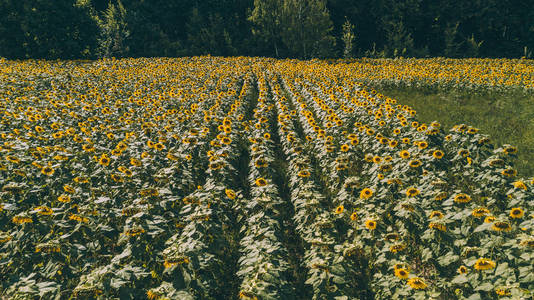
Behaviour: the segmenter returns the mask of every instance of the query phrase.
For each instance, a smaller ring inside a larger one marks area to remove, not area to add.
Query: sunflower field
[[[368,81],[387,80],[452,85],[459,83],[484,88],[534,88],[533,62],[486,60],[467,61],[480,67],[469,73],[463,63],[455,62],[438,72],[429,62],[386,62],[391,65],[401,64],[394,76],[370,62],[363,64],[237,57],[235,58],[203,57],[181,58],[107,59],[92,61],[0,61],[0,297],[8,299],[492,299],[532,299],[534,295],[534,179],[519,178],[513,163],[518,151],[513,145],[495,146],[487,135],[464,123],[447,130],[437,121],[426,124],[418,121],[416,110],[363,85]]]

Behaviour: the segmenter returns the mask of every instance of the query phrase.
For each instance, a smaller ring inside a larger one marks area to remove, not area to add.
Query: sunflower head
[[[53,175],[55,171],[52,167],[48,166],[46,166],[41,169],[41,173],[48,176],[52,176]]]
[[[407,281],[407,284],[413,289],[425,289],[427,286],[423,279],[422,279],[418,277],[413,277]]]
[[[398,268],[394,270],[395,276],[399,278],[404,280],[408,279],[409,275],[409,271],[406,269],[402,268]]]
[[[411,187],[406,190],[406,195],[409,197],[414,197],[420,194],[420,192],[417,188]]]
[[[368,188],[364,188],[360,193],[360,198],[363,199],[369,199],[373,194],[374,193],[372,189]]]
[[[255,180],[255,184],[259,187],[263,187],[263,186],[267,185],[267,180],[261,177]]]
[[[524,213],[523,209],[519,208],[520,207],[515,207],[510,210],[510,214],[509,214],[511,218],[522,218],[524,214]]]
[[[370,229],[368,230],[372,230],[376,229],[377,225],[377,222],[375,220],[369,219],[367,220],[366,220],[365,224],[366,228]]]

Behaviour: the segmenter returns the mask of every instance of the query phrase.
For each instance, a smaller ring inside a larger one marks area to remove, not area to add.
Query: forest
[[[510,0],[461,1],[455,0],[374,0],[206,0],[202,1],[168,0],[55,0],[0,0],[0,56],[9,59],[92,59],[104,57],[174,57],[204,55],[223,56],[258,56],[306,59],[318,58],[397,57],[432,57],[441,56],[454,58],[475,57],[504,58],[531,58],[534,45],[534,0]]]

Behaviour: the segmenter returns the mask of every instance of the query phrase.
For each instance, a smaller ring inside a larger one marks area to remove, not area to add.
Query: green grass
[[[376,90],[385,95],[395,99],[401,104],[409,105],[417,111],[417,118],[423,122],[430,122],[436,120],[442,124],[444,130],[448,130],[454,125],[463,123],[480,129],[482,133],[489,135],[494,144],[498,146],[509,144],[518,147],[519,153],[515,165],[520,176],[529,178],[534,176],[534,94],[521,91],[497,92],[484,91],[480,92],[461,90],[439,90],[430,88],[402,87],[377,87]]]

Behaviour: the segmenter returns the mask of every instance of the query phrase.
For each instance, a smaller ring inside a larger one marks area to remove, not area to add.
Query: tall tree
[[[284,25],[281,32],[283,41],[289,50],[292,57],[310,58],[315,57],[334,57],[333,48],[335,44],[335,39],[331,34],[333,27],[329,12],[326,6],[326,0],[284,0],[282,24]]]
[[[253,25],[252,33],[260,39],[260,40],[266,44],[271,44],[274,49],[276,57],[280,57],[280,49],[279,49],[281,42],[280,34],[283,28],[283,4],[282,0],[254,0],[254,8],[249,18]]]

